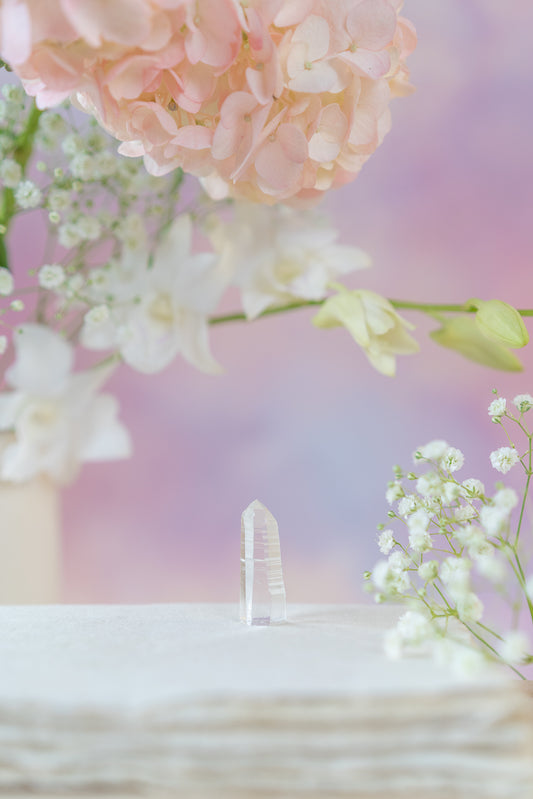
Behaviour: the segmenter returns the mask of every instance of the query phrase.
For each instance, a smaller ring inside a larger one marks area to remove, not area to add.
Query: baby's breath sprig
[[[442,440],[435,440],[416,450],[413,457],[417,472],[405,473],[395,466],[394,479],[387,486],[386,498],[391,508],[387,516],[403,528],[398,532],[379,524],[378,546],[385,559],[378,562],[372,571],[365,573],[366,585],[378,601],[406,602],[409,608],[386,638],[386,651],[393,659],[411,650],[423,648],[448,661],[459,672],[473,672],[486,661],[504,663],[525,680],[523,667],[533,663],[531,632],[533,621],[533,577],[524,566],[525,547],[521,546],[520,533],[523,528],[532,472],[532,434],[526,414],[533,408],[533,395],[523,394],[513,398],[513,410],[504,398],[496,396],[488,408],[490,419],[504,429],[508,444],[490,453],[490,462],[495,469],[504,475],[520,463],[526,477],[521,502],[515,490],[499,482],[493,495],[487,492],[483,483],[476,478],[458,479],[457,474],[464,465],[464,453]],[[495,620],[485,620],[486,597],[498,597],[502,607]]]

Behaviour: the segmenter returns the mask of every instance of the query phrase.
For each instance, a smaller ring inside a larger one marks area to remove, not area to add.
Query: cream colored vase
[[[14,604],[57,603],[61,597],[61,531],[60,492],[56,484],[45,478],[38,478],[24,484],[13,484],[0,481],[0,604]]]

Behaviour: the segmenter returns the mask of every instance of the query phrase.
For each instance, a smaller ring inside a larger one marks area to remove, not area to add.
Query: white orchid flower
[[[189,216],[183,215],[175,221],[157,248],[151,266],[147,252],[128,254],[110,270],[96,298],[101,298],[104,293],[114,297],[109,316],[100,324],[93,324],[88,318],[83,329],[81,339],[83,345],[91,349],[116,349],[132,367],[142,372],[151,373],[162,370],[180,353],[199,369],[208,372],[221,371],[209,350],[208,329],[208,316],[215,309],[227,284],[217,258],[213,253],[191,254],[192,224]]]
[[[118,403],[110,394],[98,394],[100,387],[109,374],[109,370],[99,369],[72,374],[73,348],[55,332],[46,327],[35,324],[27,324],[20,327],[15,335],[16,359],[5,378],[14,391],[0,394],[0,430],[12,432],[13,438],[0,454],[0,478],[11,482],[23,482],[43,473],[60,482],[67,482],[74,478],[81,463],[89,461],[103,461],[129,457],[131,450],[129,434],[117,419]]]

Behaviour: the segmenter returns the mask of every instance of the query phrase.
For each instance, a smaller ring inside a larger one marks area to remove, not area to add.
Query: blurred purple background
[[[398,360],[398,376],[392,380],[375,373],[345,331],[316,331],[310,324],[311,313],[301,312],[280,318],[216,328],[212,337],[213,351],[227,371],[219,378],[206,377],[179,360],[163,374],[148,378],[123,369],[112,385],[122,401],[122,414],[134,437],[135,455],[129,462],[85,467],[77,483],[65,491],[66,601],[236,600],[239,589],[240,513],[253,498],[260,498],[278,516],[289,601],[368,601],[362,591],[362,572],[377,561],[375,524],[386,520],[385,488],[394,462],[409,466],[412,450],[434,437],[444,438],[463,449],[468,462],[461,475],[483,477],[491,486],[497,476],[488,464],[488,452],[503,444],[485,412],[495,385],[505,397],[533,390],[533,344],[521,353],[527,369],[521,376],[493,372],[436,347],[426,336],[434,324],[412,312],[422,353]],[[417,25],[420,46],[410,62],[417,94],[393,105],[393,130],[356,182],[331,196],[326,203],[342,233],[342,241],[364,247],[374,258],[374,269],[350,282],[398,299],[459,303],[472,296],[502,299],[522,307],[533,306],[531,266],[533,219],[533,105],[531,101],[533,6],[529,0],[439,0],[407,0],[404,11]]]

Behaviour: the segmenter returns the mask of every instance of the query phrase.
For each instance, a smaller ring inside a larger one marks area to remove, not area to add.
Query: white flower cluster
[[[526,504],[528,481],[521,503],[515,489],[499,485],[491,496],[481,481],[475,478],[460,479],[457,474],[464,465],[464,453],[442,440],[434,440],[416,450],[412,459],[421,472],[405,474],[395,466],[395,479],[387,486],[386,497],[389,507],[389,523],[396,522],[400,530],[379,525],[378,546],[384,558],[367,575],[367,586],[379,603],[390,600],[407,602],[411,608],[387,635],[385,645],[387,654],[394,658],[421,648],[428,649],[462,674],[476,673],[483,658],[500,660],[516,668],[533,661],[532,642],[525,632],[516,626],[517,620],[527,618],[533,623],[533,578],[522,565],[519,538],[523,517],[515,518],[514,510]],[[490,461],[495,469],[506,472],[514,463],[521,463],[527,478],[531,474],[532,440],[524,415],[533,407],[533,396],[525,394],[514,399],[517,416],[510,413],[505,399],[499,397],[489,406],[489,415],[504,427],[514,425],[527,439],[527,450],[522,456],[514,445],[491,452]],[[501,632],[495,631],[485,617],[485,596],[500,596],[502,602],[509,600],[515,625]],[[522,597],[523,613],[518,615],[517,594]]]
[[[181,197],[183,176],[179,170],[158,179],[146,173],[141,159],[124,158],[116,153],[116,143],[83,115],[36,110],[18,86],[5,85],[0,103],[0,190],[4,199],[4,225],[0,226],[0,299],[0,320],[7,334],[0,336],[1,363],[9,390],[0,399],[4,407],[0,429],[12,432],[15,441],[0,456],[0,479],[23,480],[42,470],[60,481],[75,473],[77,462],[86,460],[87,447],[73,441],[75,411],[66,400],[83,404],[74,390],[61,388],[45,414],[40,400],[52,391],[44,382],[30,392],[28,364],[46,364],[53,374],[60,352],[77,344],[93,352],[104,352],[104,362],[124,362],[140,372],[151,373],[164,369],[178,354],[206,373],[221,371],[209,348],[209,327],[223,294],[230,286],[239,289],[245,317],[254,318],[270,307],[324,299],[337,276],[369,266],[369,257],[357,248],[340,246],[337,231],[317,211],[234,203],[215,203],[188,188],[186,197]],[[43,257],[23,273],[16,262],[14,274],[1,259],[10,252],[6,242],[9,221],[19,213],[36,212],[47,220],[48,236]],[[100,385],[92,370],[72,376],[73,384]],[[28,309],[24,324],[12,324],[12,313]],[[34,291],[38,301],[28,303],[16,294]],[[19,409],[28,406],[37,409],[30,418]]]

